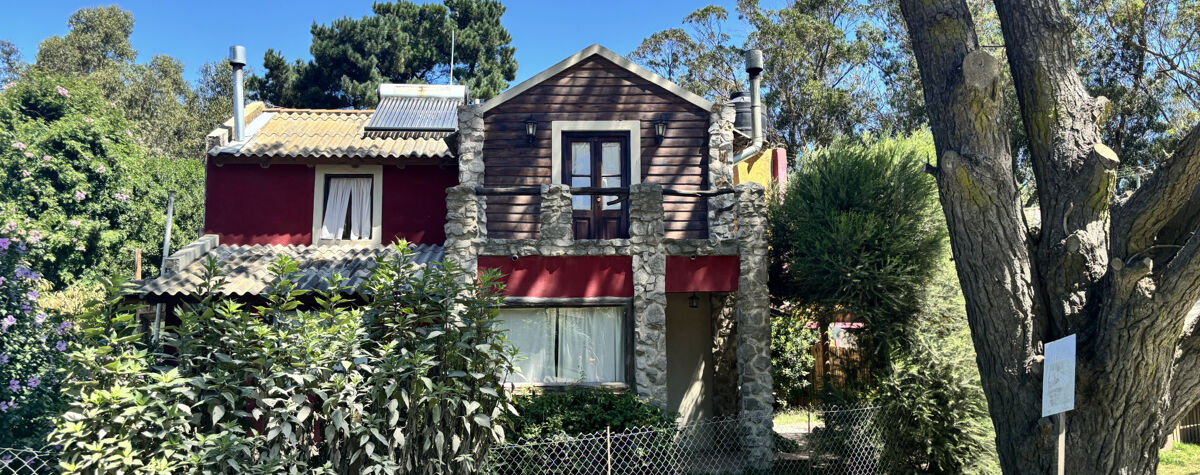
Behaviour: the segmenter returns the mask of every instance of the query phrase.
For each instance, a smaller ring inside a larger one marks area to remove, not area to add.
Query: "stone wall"
[[[713,410],[715,415],[721,417],[738,415],[739,407],[738,372],[736,347],[736,299],[734,294],[726,292],[710,293],[711,320],[713,341],[711,347],[713,366]]]
[[[662,244],[664,234],[662,185],[642,183],[630,186],[630,249],[633,261],[634,355],[635,383],[636,391],[660,407],[666,407],[668,402],[666,338],[666,294],[665,290],[666,256]]]
[[[742,421],[744,452],[750,462],[770,461],[773,455],[773,438],[772,425],[773,399],[770,351],[771,336],[767,271],[768,261],[766,239],[765,194],[761,184],[751,182],[737,185],[737,203],[738,219],[737,240],[740,250],[740,271],[737,298],[736,339],[739,375],[739,411]]]
[[[710,115],[708,161],[710,189],[727,189],[733,186],[732,164],[730,162],[733,152],[735,107],[724,102],[715,104]],[[726,194],[710,197],[708,201],[708,216],[710,225],[709,238],[716,240],[728,240],[733,238],[734,226],[734,196]]]

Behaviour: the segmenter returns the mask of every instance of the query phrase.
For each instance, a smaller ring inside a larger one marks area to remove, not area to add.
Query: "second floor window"
[[[320,240],[340,240],[359,241],[372,239],[373,218],[372,201],[373,176],[369,175],[327,175],[325,187],[325,204],[320,233]]]

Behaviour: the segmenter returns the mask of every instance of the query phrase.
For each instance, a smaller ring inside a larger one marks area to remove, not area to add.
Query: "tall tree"
[[[684,18],[683,23],[688,29],[674,28],[657,32],[648,37],[629,55],[630,59],[642,65],[693,92],[714,100],[728,98],[731,93],[744,90],[741,68],[742,61],[741,48],[734,46],[729,34],[724,32],[723,24],[727,21],[728,13],[723,7],[709,5],[697,10]]]
[[[114,63],[131,62],[136,58],[136,52],[132,47],[129,38],[133,31],[134,21],[132,13],[114,5],[104,7],[93,7],[81,9],[72,14],[68,21],[69,33],[64,36],[52,36],[40,43],[36,60],[38,65],[47,71],[61,74],[70,73],[88,74],[107,67]]]
[[[0,85],[6,85],[16,81],[27,66],[22,60],[22,56],[19,49],[11,42],[6,40],[0,40]]]
[[[383,82],[426,83],[449,81],[453,33],[454,62],[453,71],[456,82],[468,85],[473,97],[488,98],[502,91],[515,76],[517,66],[510,36],[499,22],[505,8],[496,0],[446,0],[445,5],[412,3],[407,1],[373,4],[373,14],[357,19],[345,17],[326,25],[313,24],[312,28],[311,61],[288,61],[276,51],[268,50],[264,57],[265,75],[250,77],[248,86],[253,97],[283,106],[310,107],[372,107],[378,100],[378,84]]]
[[[1100,122],[1110,106],[1106,98],[1090,95],[1079,74],[1071,23],[1055,0],[995,0],[1036,179],[1042,226],[1029,228],[1022,212],[1003,110],[1001,63],[979,45],[973,16],[964,0],[900,0],[900,4],[920,71],[927,111],[938,154],[936,174],[983,383],[996,433],[998,454],[1006,473],[1047,473],[1054,462],[1054,440],[1051,422],[1040,417],[1043,344],[1075,332],[1079,336],[1076,409],[1068,413],[1067,466],[1077,473],[1153,473],[1165,436],[1200,399],[1200,319],[1187,313],[1200,298],[1200,146],[1200,127],[1189,132],[1169,159],[1133,193],[1114,194],[1119,156],[1103,143]]]

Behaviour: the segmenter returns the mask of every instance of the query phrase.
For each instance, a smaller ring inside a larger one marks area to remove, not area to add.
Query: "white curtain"
[[[588,308],[558,308],[559,344],[559,379],[563,382],[624,382],[624,374],[622,309],[613,307],[592,307]]]
[[[539,308],[519,309],[502,309],[499,314],[500,326],[508,331],[508,339],[518,350],[517,374],[511,375],[511,381],[519,383],[547,383],[555,381],[554,341],[554,309]]]
[[[351,178],[351,210],[351,240],[371,239],[372,227],[371,193],[372,185],[372,178]]]
[[[370,239],[372,226],[371,219],[371,198],[372,178],[330,178],[327,194],[326,206],[322,223],[321,239],[341,239],[346,233],[347,212],[350,212],[350,240]]]

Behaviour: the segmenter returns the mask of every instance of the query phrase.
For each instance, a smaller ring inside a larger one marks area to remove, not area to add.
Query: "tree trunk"
[[[1185,411],[1200,400],[1200,345],[1196,318],[1187,318],[1188,309],[1200,298],[1200,237],[1195,233],[1200,216],[1185,204],[1200,199],[1200,132],[1194,129],[1173,157],[1133,195],[1113,197],[1118,157],[1100,141],[1099,124],[1108,100],[1089,96],[1078,76],[1071,41],[1071,27],[1055,0],[996,0],[1038,186],[1041,227],[1028,227],[1020,201],[1003,114],[1000,62],[978,47],[973,21],[964,0],[900,0],[918,64],[938,156],[937,179],[991,416],[997,433],[997,449],[1006,474],[1050,473],[1054,463],[1053,423],[1040,415],[1043,344],[1073,333],[1078,334],[1076,409],[1068,413],[1067,473],[1153,473],[1164,438]]]

